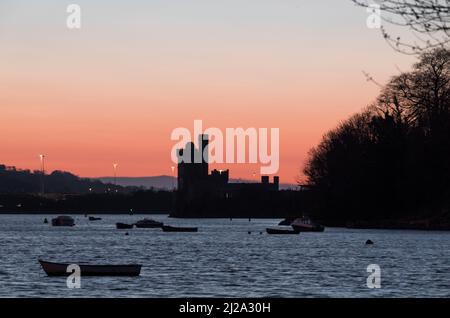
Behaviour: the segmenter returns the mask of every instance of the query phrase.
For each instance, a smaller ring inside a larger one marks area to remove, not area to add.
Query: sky
[[[366,80],[362,71],[370,73],[378,82],[385,83],[390,77],[410,68],[415,58],[395,52],[389,47],[377,29],[369,29],[366,24],[368,13],[348,0],[136,0],[121,1],[0,0],[0,163],[31,169],[39,169],[39,154],[46,154],[46,171],[67,170],[84,177],[109,176],[113,174],[113,163],[118,163],[118,176],[170,175],[172,163],[170,153],[175,142],[170,137],[174,128],[183,127],[193,130],[194,120],[203,120],[203,127],[232,128],[280,128],[280,182],[293,183],[301,173],[310,149],[319,142],[324,133],[374,101],[380,88]],[[231,178],[258,179],[259,165],[226,164],[213,166],[220,169],[229,168]],[[67,29],[67,6],[73,2],[81,6],[81,29]]]

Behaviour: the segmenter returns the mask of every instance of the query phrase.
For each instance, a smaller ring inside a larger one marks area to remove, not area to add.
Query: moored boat
[[[99,265],[81,264],[77,264],[80,268],[80,275],[83,276],[139,276],[141,269],[142,265],[135,264],[123,265]],[[57,263],[38,260],[44,270],[48,276],[67,276],[73,273],[71,271],[67,272],[67,268],[72,264],[64,263]]]
[[[102,220],[102,218],[94,217],[90,216],[92,217],[89,217],[89,221],[97,221]]]
[[[145,218],[145,219],[139,221],[135,223],[135,226],[138,228],[161,228],[164,224],[161,222],[160,222],[150,219]]]
[[[119,229],[132,229],[134,225],[133,224],[119,223],[121,222],[117,223],[116,224],[116,228]]]
[[[178,227],[170,226],[164,225],[166,226],[162,226],[162,230],[165,232],[198,232],[198,228],[196,227]]]
[[[288,234],[298,234],[301,232],[298,230],[288,228],[290,229],[269,228],[267,228],[266,231],[269,234],[281,235]]]
[[[296,218],[287,218],[283,220],[278,223],[279,226],[290,226],[295,219]]]
[[[70,227],[75,225],[74,220],[72,217],[68,216],[59,216],[57,217],[52,219],[52,226],[70,226]]]
[[[322,232],[326,229],[322,225],[314,223],[309,219],[305,218],[299,218],[294,220],[291,224],[291,225],[294,230],[298,230],[301,232]]]

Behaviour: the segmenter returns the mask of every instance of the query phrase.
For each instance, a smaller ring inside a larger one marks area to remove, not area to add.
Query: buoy
[[[127,232],[124,234],[127,236],[130,234]]]
[[[373,241],[369,239],[369,240],[366,241],[366,245],[372,245],[375,243]]]
[[[46,217],[44,220],[44,224],[48,224],[48,221]]]
[[[253,232],[249,231],[248,230],[248,234],[251,234]]]

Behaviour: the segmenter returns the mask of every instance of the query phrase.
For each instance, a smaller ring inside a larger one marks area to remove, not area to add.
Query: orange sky
[[[378,92],[376,85],[365,81],[362,70],[369,72],[381,82],[398,73],[398,68],[408,70],[413,58],[392,52],[376,30],[366,29],[366,12],[348,3],[340,6],[329,0],[323,8],[312,0],[310,6],[287,1],[262,1],[262,7],[252,0],[235,13],[236,1],[209,2],[195,1],[202,10],[186,9],[180,1],[173,1],[170,7],[162,6],[145,11],[141,2],[132,0],[125,9],[122,4],[111,4],[107,13],[99,7],[86,1],[79,1],[83,9],[83,25],[81,30],[67,30],[64,25],[65,7],[56,1],[44,1],[39,5],[25,5],[25,1],[7,1],[0,15],[0,111],[0,163],[33,169],[39,168],[39,153],[45,153],[48,170],[59,169],[90,177],[112,175],[114,162],[119,163],[118,174],[124,176],[171,175],[170,149],[175,142],[170,140],[171,131],[179,126],[193,129],[193,119],[202,119],[205,127],[280,128],[280,174],[283,182],[294,182],[310,148],[319,142],[323,133],[374,100]],[[251,178],[258,167],[243,165],[223,165],[231,170],[231,178]]]

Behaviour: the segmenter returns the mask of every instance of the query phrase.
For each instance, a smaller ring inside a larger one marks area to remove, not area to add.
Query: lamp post
[[[114,184],[116,187],[117,183],[117,170],[118,164],[116,163],[113,164],[114,172]]]
[[[45,191],[44,177],[45,175],[45,155],[41,154],[39,156],[40,160],[41,176],[41,194],[44,195]]]

